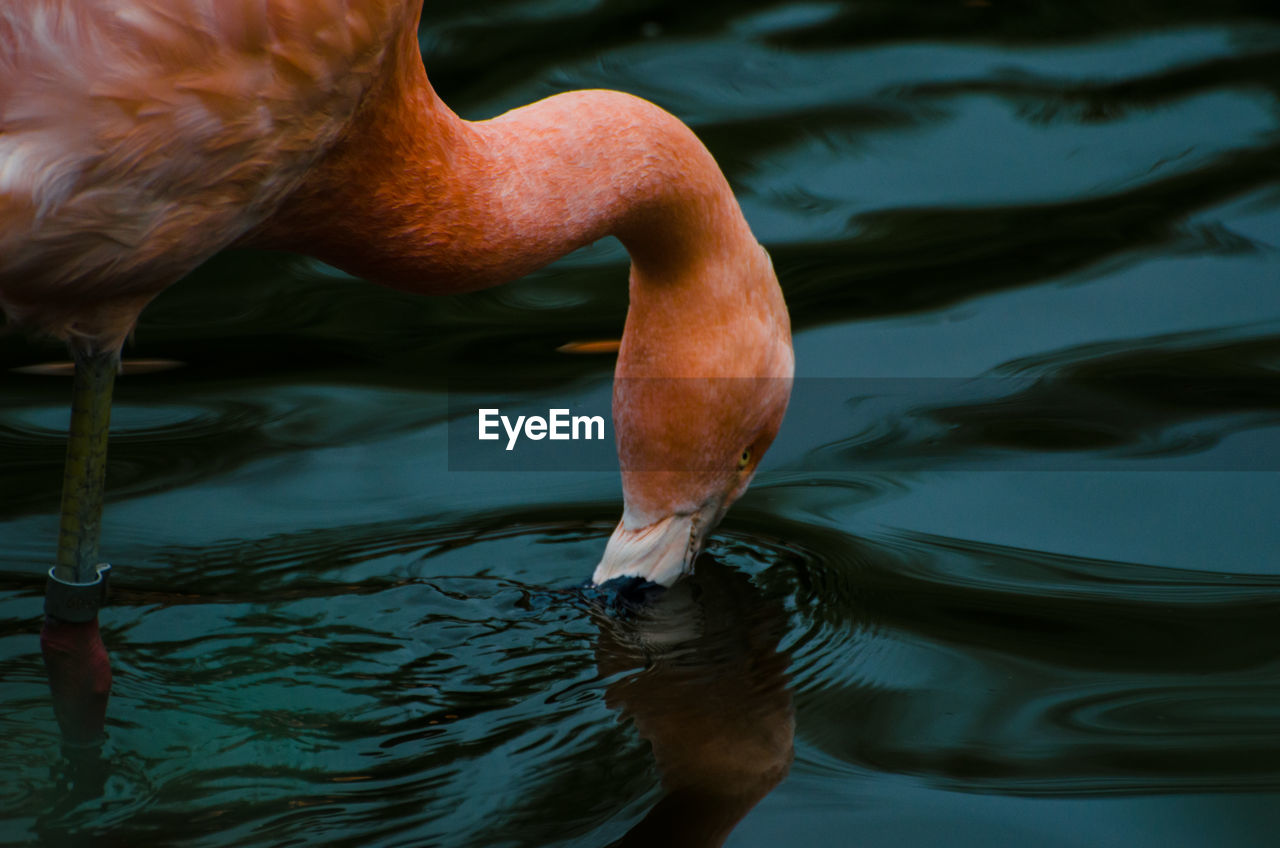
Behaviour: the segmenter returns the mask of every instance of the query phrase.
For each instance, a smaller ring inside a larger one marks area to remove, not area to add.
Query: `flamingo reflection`
[[[679,582],[649,602],[618,614],[600,613],[597,664],[601,675],[614,675],[632,667],[640,669],[608,686],[605,702],[629,721],[649,744],[662,779],[663,796],[644,818],[609,848],[629,846],[720,846],[744,816],[786,776],[793,758],[794,711],[785,673],[790,657],[777,649],[787,621],[781,604],[764,596],[748,576],[705,555],[692,578]]]

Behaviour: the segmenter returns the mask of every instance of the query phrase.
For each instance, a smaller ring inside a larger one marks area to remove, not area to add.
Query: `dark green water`
[[[603,243],[513,286],[459,299],[415,299],[356,281],[303,258],[245,253],[219,257],[153,304],[128,355],[183,361],[183,368],[118,381],[103,552],[116,566],[116,602],[101,615],[116,674],[106,743],[95,762],[62,759],[37,645],[43,578],[54,544],[69,383],[8,369],[61,356],[59,348],[9,336],[0,340],[0,839],[4,844],[258,846],[569,846],[711,844],[730,827],[728,846],[1260,846],[1276,844],[1280,814],[1280,12],[1271,0],[1074,2],[584,3],[438,3],[426,12],[421,44],[436,87],[465,117],[482,117],[565,88],[617,87],[651,98],[692,123],[720,160],[775,262],[792,308],[800,383],[780,441],[686,583],[649,609],[625,611],[573,589],[589,576],[622,505],[616,472],[449,473],[446,437],[450,382],[513,404],[608,392],[611,358],[557,354],[564,341],[618,336],[626,307],[624,252]]]

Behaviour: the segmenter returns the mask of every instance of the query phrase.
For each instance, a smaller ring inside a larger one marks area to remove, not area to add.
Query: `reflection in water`
[[[763,600],[748,577],[704,555],[694,577],[676,584],[652,602],[633,609],[620,617],[600,615],[597,660],[602,677],[638,666],[642,669],[608,686],[605,703],[629,719],[650,746],[662,778],[664,795],[645,817],[612,846],[720,846],[736,824],[785,777],[793,758],[794,713],[785,675],[788,657],[776,649],[787,625],[781,604]]]

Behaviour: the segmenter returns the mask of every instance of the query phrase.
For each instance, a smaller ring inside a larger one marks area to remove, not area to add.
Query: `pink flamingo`
[[[111,390],[121,347],[148,301],[213,254],[231,245],[296,250],[388,286],[430,295],[500,285],[609,234],[618,237],[631,255],[630,304],[616,366],[614,417],[623,469],[624,513],[593,576],[597,583],[628,574],[667,584],[689,569],[706,536],[746,486],[779,427],[789,397],[793,363],[788,314],[769,257],[755,240],[715,160],[685,124],[646,101],[614,91],[579,91],[558,95],[487,121],[465,122],[448,109],[429,85],[416,40],[421,2],[402,0],[25,0],[0,7],[0,306],[12,323],[67,340],[76,363],[76,382],[54,583],[88,609],[95,603],[76,588],[98,583],[98,540]]]

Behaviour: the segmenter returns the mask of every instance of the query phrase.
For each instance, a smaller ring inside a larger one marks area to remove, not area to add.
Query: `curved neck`
[[[482,122],[465,122],[448,109],[431,88],[414,45],[400,49],[385,80],[370,92],[349,133],[248,243],[302,251],[370,280],[417,292],[448,293],[483,288],[517,278],[601,237],[615,235],[626,245],[639,278],[670,281],[695,276],[699,266],[759,249],[720,170],[707,150],[681,121],[646,101],[616,92],[582,91],[559,95]]]

